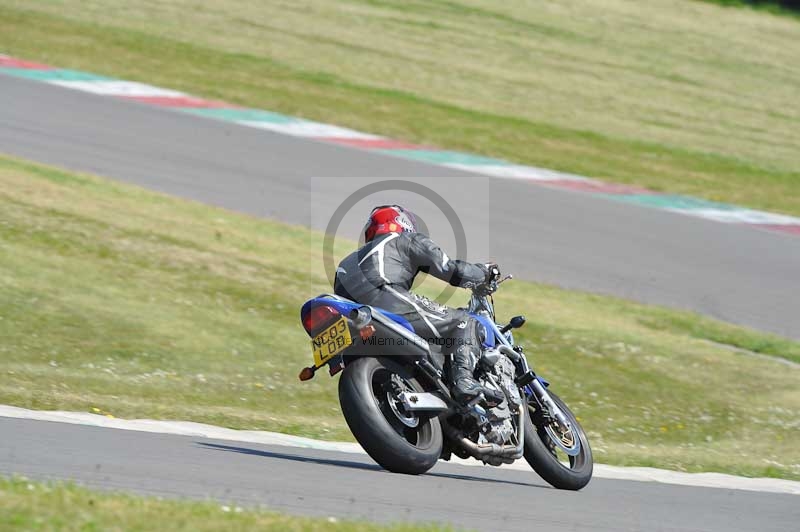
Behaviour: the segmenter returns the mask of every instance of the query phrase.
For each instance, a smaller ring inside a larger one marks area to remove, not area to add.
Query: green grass
[[[0,160],[0,403],[32,408],[85,411],[120,417],[193,420],[235,428],[270,430],[334,440],[352,440],[338,408],[336,382],[323,373],[305,384],[298,381],[296,373],[310,362],[309,340],[299,323],[298,308],[309,297],[329,290],[321,264],[322,235],[305,229],[240,215],[113,182],[7,158]],[[599,462],[800,479],[800,387],[800,344],[689,314],[515,280],[496,296],[500,318],[523,313],[530,319],[519,335],[534,365],[583,419]],[[339,258],[354,244],[337,240]]]
[[[142,531],[164,530],[175,531],[221,531],[225,530],[291,532],[428,532],[454,530],[436,526],[414,525],[381,525],[321,518],[309,518],[293,517],[263,510],[245,509],[232,504],[183,500],[169,500],[125,494],[94,491],[68,483],[49,483],[33,482],[20,477],[5,479],[0,476],[0,530],[49,531],[82,531],[107,530]]]
[[[762,11],[778,15],[800,18],[800,5],[797,4],[793,6],[789,5],[793,2],[782,2],[779,0],[701,0],[708,2],[717,4],[728,7],[737,8],[744,8]]]
[[[656,0],[644,3],[620,0],[547,2],[353,0],[304,4],[283,1],[225,0],[202,5],[186,0],[150,2],[7,0],[0,7],[0,51],[57,65],[158,84],[202,95],[398,137],[651,188],[800,215],[800,106],[796,97],[800,81],[800,22],[763,12],[681,0]]]

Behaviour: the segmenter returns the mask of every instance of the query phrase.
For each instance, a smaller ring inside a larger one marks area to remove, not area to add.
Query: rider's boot
[[[498,406],[505,398],[502,392],[482,386],[474,379],[474,372],[481,353],[479,348],[473,345],[460,345],[454,353],[453,363],[451,369],[451,391],[455,400],[465,405],[482,394],[488,407]]]

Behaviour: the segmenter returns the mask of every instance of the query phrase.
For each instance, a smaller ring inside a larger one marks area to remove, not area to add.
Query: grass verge
[[[800,18],[800,6],[797,2],[776,0],[701,0],[708,2],[718,4],[726,7],[737,8],[741,8],[764,11],[775,15],[779,15]]]
[[[307,297],[329,290],[321,264],[322,235],[306,229],[240,215],[102,179],[7,158],[0,160],[0,402],[29,408],[87,411],[109,416],[190,420],[243,429],[262,429],[336,440],[352,440],[338,408],[336,382],[323,374],[304,384],[295,375],[310,359],[309,340],[299,324],[298,309]],[[530,319],[518,336],[536,367],[584,420],[599,462],[800,479],[800,388],[800,344],[682,312],[514,280],[514,286],[497,294],[500,317],[523,313]],[[349,244],[337,238],[336,256],[343,256]]]
[[[153,3],[100,0],[9,0],[0,5],[0,51],[50,63],[180,89],[198,94],[416,141],[672,192],[799,215],[800,107],[795,96],[800,74],[795,66],[800,50],[800,23],[790,18],[696,2],[663,0],[641,3],[613,0],[548,3],[492,2],[475,0],[414,2],[355,0],[298,6],[294,3],[253,0],[226,0],[199,6],[187,0]]]
[[[340,521],[332,519],[292,517],[262,510],[244,509],[235,505],[183,500],[166,500],[158,498],[94,491],[68,483],[49,483],[33,482],[19,477],[8,479],[0,478],[0,504],[3,510],[0,514],[0,530],[48,530],[71,531],[106,530],[147,531],[157,530],[188,531],[255,530],[282,532],[319,532],[323,531],[356,532],[429,532],[453,530],[449,528],[419,525],[381,525],[350,521]]]

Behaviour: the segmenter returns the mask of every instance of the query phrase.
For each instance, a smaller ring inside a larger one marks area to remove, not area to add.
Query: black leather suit
[[[449,373],[455,397],[465,400],[484,392],[472,376],[480,355],[483,327],[464,310],[446,307],[409,291],[418,272],[426,272],[455,286],[470,288],[488,281],[489,273],[486,266],[449,258],[445,252],[428,237],[419,233],[402,232],[380,235],[342,260],[337,269],[334,288],[336,294],[366,305],[376,306],[406,318],[419,336],[443,346],[445,353],[453,353],[453,363]]]

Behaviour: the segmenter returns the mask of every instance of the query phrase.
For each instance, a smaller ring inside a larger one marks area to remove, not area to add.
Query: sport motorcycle
[[[341,410],[354,437],[372,459],[389,471],[407,474],[422,474],[432,468],[439,459],[449,460],[453,454],[461,458],[472,458],[494,466],[511,463],[522,458],[548,483],[559,489],[578,490],[587,485],[592,476],[593,458],[587,436],[573,413],[552,390],[548,381],[534,372],[520,345],[515,345],[512,330],[524,326],[525,318],[517,315],[506,324],[496,323],[493,295],[511,275],[501,278],[495,269],[491,280],[473,288],[467,310],[485,329],[486,333],[474,378],[484,386],[501,392],[505,398],[498,406],[488,407],[481,396],[464,405],[452,399],[445,376],[450,362],[446,347],[419,337],[405,318],[373,306],[364,305],[335,295],[324,294],[307,301],[301,308],[302,325],[312,339],[313,365],[302,369],[299,378],[304,381],[313,378],[319,369],[327,367],[331,377],[341,372],[338,389]]]

